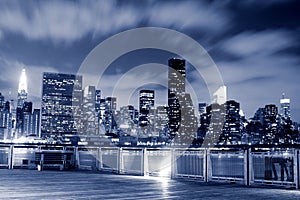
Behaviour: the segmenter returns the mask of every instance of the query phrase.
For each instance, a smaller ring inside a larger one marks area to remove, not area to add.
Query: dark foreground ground
[[[225,200],[224,199],[236,200],[251,199],[259,200],[261,199],[266,200],[270,199],[275,200],[296,200],[300,199],[300,191],[288,189],[257,187],[246,187],[234,184],[205,183],[179,180],[171,180],[166,178],[129,176],[109,174],[105,174],[97,172],[69,171],[48,171],[26,170],[14,170],[0,169],[0,199],[93,199],[185,199]]]

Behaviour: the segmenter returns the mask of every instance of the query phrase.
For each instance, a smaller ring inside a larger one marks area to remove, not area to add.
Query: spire
[[[17,106],[20,108],[22,108],[24,103],[27,99],[27,91],[28,93],[27,84],[27,80],[26,75],[25,68],[23,68],[22,71],[19,81],[18,94],[18,99]]]
[[[27,79],[26,75],[25,68],[23,68],[22,71],[19,81],[18,93],[25,93],[29,92],[27,90]]]

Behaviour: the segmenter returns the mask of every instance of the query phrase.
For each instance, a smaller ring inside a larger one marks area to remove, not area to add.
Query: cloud
[[[290,32],[283,30],[264,30],[266,31],[257,32],[249,31],[243,32],[232,37],[228,39],[221,44],[221,49],[234,55],[245,57],[255,55],[269,55],[292,46],[295,45],[295,40]]]
[[[204,32],[208,31],[210,33],[227,29],[229,25],[230,15],[224,10],[219,9],[216,3],[208,5],[202,3],[198,1],[166,2],[153,1],[149,2],[128,2],[125,4],[120,1],[108,0],[110,1],[33,1],[24,3],[21,1],[0,2],[0,29],[6,32],[20,34],[27,38],[35,40],[40,40],[49,39],[55,42],[73,42],[85,36],[90,35],[97,37],[119,32],[126,29],[137,27],[142,23],[146,23],[146,26],[161,26],[170,28],[174,27],[180,30],[185,29],[199,28]]]
[[[116,1],[79,1],[78,3],[70,1],[41,1],[29,4],[29,5],[22,7],[20,1],[14,1],[0,6],[0,26],[3,30],[15,33],[19,33],[30,39],[50,39],[54,41],[73,41],[79,39],[88,34],[105,34],[112,31],[136,24],[137,16],[129,7],[117,9]]]
[[[159,4],[155,4],[148,14],[150,23],[159,26],[165,26],[178,28],[179,30],[186,29],[192,29],[197,28],[199,31],[204,32],[212,33],[217,31],[222,32],[226,30],[230,27],[231,16],[225,9],[221,9],[217,3],[211,4],[205,4],[200,1],[196,3],[191,1],[181,1],[174,3],[175,2],[170,2]]]

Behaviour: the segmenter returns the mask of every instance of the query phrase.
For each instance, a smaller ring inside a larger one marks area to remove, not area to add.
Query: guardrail
[[[76,168],[86,170],[96,170],[116,173],[121,174],[128,174],[146,176],[164,176],[174,178],[182,178],[195,179],[206,182],[213,181],[221,181],[234,182],[249,185],[259,184],[278,185],[300,188],[300,150],[293,148],[246,148],[242,149],[236,148],[211,148],[207,149],[201,148],[132,148],[128,147],[124,148],[114,147],[86,147],[82,146],[78,147],[50,145],[32,145],[12,144],[6,145],[0,144],[0,168],[6,168],[13,169],[17,168],[34,169],[38,169],[38,167],[57,166],[61,169]]]

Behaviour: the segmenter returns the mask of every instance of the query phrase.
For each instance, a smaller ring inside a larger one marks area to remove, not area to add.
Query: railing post
[[[119,147],[118,151],[119,149],[118,154],[118,159],[117,168],[118,174],[121,174],[122,170],[123,163],[122,154],[122,147]]]
[[[208,148],[207,151],[207,181],[208,183],[211,179],[212,175],[212,164],[210,155],[211,149]]]
[[[171,179],[175,178],[176,176],[176,170],[177,172],[176,165],[176,161],[175,148],[171,148]]]
[[[300,162],[299,164],[300,160],[299,162],[300,157],[299,150],[295,150],[294,153],[294,178],[296,186],[296,189],[300,189]]]
[[[248,148],[244,150],[244,184],[247,186],[251,185],[250,184],[250,180],[251,174],[250,174],[251,172],[250,167],[251,169],[250,162],[250,154],[251,150],[252,149]]]
[[[99,172],[99,167],[100,153],[100,147],[97,147],[96,161],[96,168]]]
[[[143,171],[142,174],[143,176],[148,175],[149,171],[148,173],[149,170],[148,165],[148,161],[147,148],[143,148],[143,152],[142,167]]]
[[[75,163],[75,168],[79,169],[80,167],[80,160],[79,151],[78,147],[75,147],[75,161],[76,165]]]
[[[40,165],[39,163],[40,167],[39,171],[42,171],[43,169],[44,158],[44,154],[45,153],[41,152]]]
[[[207,182],[208,182],[208,149],[206,148],[204,149],[203,162],[203,171],[204,181]]]
[[[14,154],[13,156],[14,150],[14,146],[12,145],[9,146],[8,159],[8,167],[9,169],[13,169],[13,162]]]

